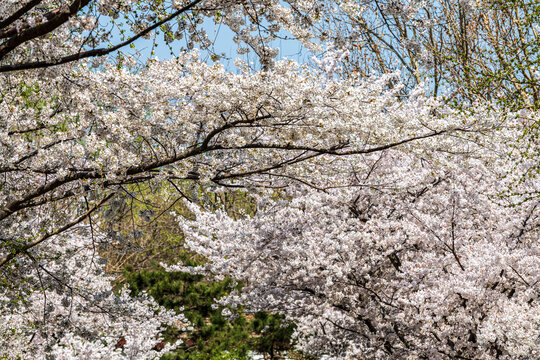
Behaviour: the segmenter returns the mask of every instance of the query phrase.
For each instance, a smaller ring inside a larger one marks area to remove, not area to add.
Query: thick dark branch
[[[208,143],[216,134],[229,128],[229,126],[224,126],[209,133],[202,145],[176,156],[155,161],[150,163],[144,164],[128,169],[126,173],[127,176],[135,175],[160,168],[188,158],[208,152],[219,150],[269,149],[293,151],[309,151],[314,153],[304,156],[298,156],[264,168],[255,169],[251,171],[229,174],[215,177],[211,180],[217,183],[223,180],[228,180],[232,179],[270,171],[315,157],[323,154],[338,155],[346,155],[370,153],[384,150],[396,147],[406,143],[421,139],[432,137],[447,132],[447,130],[443,130],[411,138],[388,144],[360,150],[338,151],[346,146],[346,144],[340,144],[327,149],[319,149],[310,147],[293,145],[252,143],[237,147],[223,147],[219,145],[207,146]],[[63,185],[77,180],[86,179],[96,179],[103,178],[104,174],[100,171],[86,171],[72,174],[60,179],[56,179],[39,187],[34,191],[28,194],[21,199],[14,200],[0,209],[0,221],[6,218],[17,211],[25,208],[31,200],[48,193],[58,188]]]
[[[245,124],[251,124],[255,122],[256,121],[264,120],[272,117],[271,115],[264,115],[266,116],[261,116],[254,119],[240,120],[234,121],[230,123],[226,123],[226,124],[211,131],[205,138],[202,144],[202,147],[206,147],[208,146],[210,141],[217,135],[223,132],[228,129],[236,127],[236,125]]]
[[[96,178],[101,176],[96,173],[84,173],[80,172],[62,178],[58,178],[52,181],[37,188],[37,189],[20,199],[14,200],[3,207],[0,211],[0,221],[8,217],[17,211],[25,208],[27,203],[32,200],[38,197],[48,193],[63,185],[73,181],[85,178]]]
[[[449,247],[457,263],[462,271],[465,271],[465,269],[461,262],[456,250],[455,237],[455,224],[456,226],[455,220],[455,216],[456,202],[454,199],[452,207],[451,229],[451,246]]]
[[[106,177],[102,171],[80,171],[61,178],[57,178],[50,182],[39,187],[21,198],[14,200],[4,206],[0,210],[0,221],[8,217],[18,211],[31,206],[31,201],[46,194],[50,193],[60,187],[74,181],[86,179],[100,179]],[[211,147],[204,149],[198,147],[176,157],[164,159],[128,169],[126,175],[129,176],[141,174],[188,158],[205,152],[215,150]],[[129,177],[124,181],[129,183]]]
[[[526,230],[527,225],[529,221],[533,216],[535,211],[539,204],[540,203],[536,203],[526,216],[521,225],[521,227],[518,233],[515,238],[516,238],[518,242],[520,242],[522,237]]]
[[[115,51],[129,44],[151,32],[153,30],[164,24],[185,12],[189,10],[202,1],[203,0],[194,0],[193,2],[185,6],[167,17],[128,39],[110,48],[102,48],[81,52],[63,57],[55,60],[47,61],[40,61],[7,65],[0,66],[0,73],[5,72],[20,70],[34,69],[55,66],[83,59],[91,57],[103,56]],[[0,59],[3,57],[2,53],[0,51]],[[87,2],[90,0],[84,0]]]
[[[23,6],[17,11],[7,18],[1,21],[0,22],[0,29],[2,29],[10,25],[17,20],[22,16],[43,1],[41,0],[32,0],[25,5]]]
[[[14,258],[19,254],[25,252],[30,249],[41,243],[51,237],[59,234],[65,231],[78,224],[84,220],[109,199],[115,194],[113,192],[105,197],[97,204],[82,215],[77,218],[71,222],[49,233],[47,233],[41,237],[35,240],[16,249],[0,260],[0,267],[1,267],[8,262]]]
[[[253,143],[248,144],[238,147],[225,147],[217,145],[216,144],[215,149],[226,150],[257,149],[266,149],[287,150],[292,151],[296,150],[301,151],[310,151],[322,154],[336,155],[341,156],[348,155],[367,154],[386,150],[418,140],[434,137],[442,134],[454,131],[463,131],[460,129],[452,129],[448,130],[444,130],[434,131],[426,134],[413,137],[382,145],[366,148],[353,150],[339,151],[347,147],[347,143],[338,144],[330,148],[319,148],[307,146],[301,146],[290,144],[275,144]]]
[[[238,173],[232,173],[224,175],[215,176],[215,177],[211,179],[215,183],[223,185],[221,182],[223,180],[228,180],[238,178],[245,177],[256,174],[266,173],[268,175],[272,175],[267,172],[300,162],[316,157],[321,155],[321,153],[315,153],[307,154],[307,156],[305,152],[291,159],[285,160],[273,165],[263,168],[259,168],[249,171]]]
[[[21,32],[19,34],[12,37],[0,46],[0,60],[20,45],[25,42],[47,34],[51,32],[66,22],[82,8],[88,4],[91,0],[75,0],[69,7],[61,8],[55,16],[48,21]]]
[[[46,128],[45,124],[34,128],[21,130],[8,131],[8,135],[11,136],[11,135],[24,134],[41,130],[45,129]]]
[[[250,143],[245,145],[234,147],[226,147],[219,145],[214,146],[216,149],[225,150],[232,150],[255,149],[281,150],[296,151],[308,151],[315,152],[321,154],[342,155],[337,151],[346,147],[348,145],[345,143],[339,144],[334,146],[330,148],[319,148],[307,146],[300,145],[286,144],[274,144],[254,143]]]
[[[81,189],[85,192],[89,192],[92,188],[90,185],[86,184],[80,187],[76,187],[66,191],[55,197],[45,198],[47,197],[41,197],[38,201],[29,202],[24,204],[24,208],[27,209],[37,207],[48,203],[52,203],[66,199],[81,193]],[[133,184],[150,180],[155,176],[151,175],[140,175],[142,176],[137,176],[129,177],[127,180],[111,181],[106,180],[98,185],[102,188],[109,188],[118,185],[124,185]]]
[[[365,149],[357,150],[352,150],[341,152],[335,152],[336,155],[347,155],[364,154],[377,152],[389,149],[403,145],[407,143],[422,139],[434,137],[439,135],[453,131],[461,131],[461,129],[454,129],[450,130],[445,130],[435,131],[430,133],[409,138],[395,142],[384,145],[377,146]]]

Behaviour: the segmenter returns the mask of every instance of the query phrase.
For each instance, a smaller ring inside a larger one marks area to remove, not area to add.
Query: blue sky
[[[234,60],[240,58],[249,63],[257,63],[255,54],[251,52],[240,56],[236,51],[237,45],[233,40],[234,34],[226,25],[214,23],[211,19],[208,19],[202,24],[213,44],[211,48],[214,53],[224,55],[220,61],[228,71],[235,71]],[[302,45],[299,41],[292,39],[291,35],[283,29],[279,35],[285,39],[274,40],[270,46],[280,49],[276,60],[291,59],[301,63],[309,61],[312,55]],[[151,57],[156,57],[161,60],[169,59],[173,56],[169,48],[162,39],[162,34],[158,34],[156,45],[153,49],[153,40],[149,39],[139,39],[134,42],[135,50],[127,46],[122,49],[122,53],[133,54],[139,52],[141,55],[140,60],[144,62]],[[177,54],[182,49],[187,49],[185,40],[176,41],[171,44],[174,53]],[[204,51],[201,52],[202,59],[210,63],[213,63],[208,53]],[[121,41],[120,36],[118,36],[118,41]],[[152,49],[155,51],[152,56]]]

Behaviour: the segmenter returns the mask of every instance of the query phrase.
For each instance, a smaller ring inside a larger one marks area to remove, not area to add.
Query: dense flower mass
[[[538,357],[540,333],[539,276],[540,262],[538,201],[515,207],[499,195],[504,186],[505,170],[508,160],[503,148],[509,144],[494,144],[504,138],[505,129],[488,135],[492,143],[488,146],[462,139],[454,139],[453,154],[438,149],[441,139],[422,142],[423,151],[389,150],[365,157],[350,158],[343,162],[341,169],[356,168],[354,178],[346,188],[335,189],[330,186],[324,190],[295,186],[269,200],[260,198],[257,214],[236,221],[222,212],[208,213],[193,205],[196,221],[181,220],[189,246],[209,259],[209,264],[191,271],[234,277],[247,284],[241,294],[233,294],[223,301],[233,306],[246,305],[255,311],[262,309],[282,312],[299,325],[301,345],[307,352],[382,359],[427,358],[529,359]],[[169,267],[172,271],[186,268]]]
[[[140,181],[171,181],[193,177],[222,186],[285,186],[295,181],[323,184],[331,174],[340,174],[333,183],[347,185],[362,164],[349,168],[333,157],[375,153],[435,136],[490,128],[489,117],[479,122],[459,113],[437,114],[433,110],[438,104],[420,95],[420,90],[405,103],[395,96],[400,87],[386,89],[393,76],[361,82],[355,80],[319,82],[318,73],[303,69],[293,62],[277,62],[271,71],[256,73],[245,71],[235,75],[225,72],[221,66],[210,66],[197,60],[197,53],[186,53],[168,62],[150,62],[147,68],[135,74],[112,66],[98,72],[69,67],[41,70],[31,73],[16,73],[3,78],[6,90],[0,109],[3,121],[1,140],[3,181],[1,199],[2,275],[9,286],[2,289],[6,304],[16,299],[14,309],[3,314],[18,321],[6,322],[5,331],[12,331],[20,346],[9,348],[14,352],[53,353],[60,351],[86,352],[92,356],[115,349],[116,353],[128,356],[132,345],[138,351],[151,350],[154,342],[159,342],[160,316],[148,323],[151,313],[131,309],[126,293],[112,294],[108,276],[98,282],[89,253],[97,257],[100,244],[112,241],[89,231],[65,237],[64,233],[88,218],[93,225],[92,214],[105,204],[114,212],[114,194],[127,191],[123,185]],[[134,316],[131,325],[116,326],[121,314]],[[106,314],[103,318],[109,325],[100,325],[94,314],[96,307]],[[121,348],[113,344],[116,337],[127,343]],[[452,145],[442,138],[438,143],[442,149]],[[105,294],[97,299],[87,297],[97,291]],[[115,304],[113,310],[106,307],[107,303]],[[80,319],[91,323],[78,324]],[[80,333],[69,332],[79,328]]]
[[[507,5],[492,1],[412,1],[197,0],[189,1],[83,0],[10,0],[0,3],[0,313],[0,359],[154,359],[180,344],[164,342],[166,330],[182,331],[191,328],[184,316],[161,307],[146,293],[133,294],[105,271],[105,252],[118,241],[107,232],[106,220],[123,206],[121,197],[139,198],[136,188],[142,183],[173,188],[192,213],[179,219],[187,247],[204,258],[202,267],[162,264],[170,271],[200,272],[211,277],[231,276],[245,285],[220,301],[227,316],[232,306],[281,313],[297,324],[298,347],[309,354],[336,358],[397,359],[532,359],[540,357],[540,232],[538,164],[540,115],[536,63],[536,4]],[[253,200],[254,214],[233,217],[182,191],[193,182],[215,193],[241,189]],[[257,56],[257,66],[238,60],[236,74],[220,65],[207,30],[209,21],[230,28],[239,53]],[[271,41],[292,36],[317,56],[309,65],[277,59]],[[168,60],[142,58],[135,43],[148,38],[154,46],[169,46],[174,56]],[[501,32],[520,44],[519,51],[498,44]]]
[[[196,52],[167,62],[151,62],[147,69],[135,74],[112,67],[102,72],[56,68],[31,74],[5,76],[5,84],[18,84],[6,93],[0,108],[4,126],[0,135],[2,143],[4,184],[0,200],[5,204],[0,213],[0,218],[10,220],[2,224],[6,238],[25,242],[37,236],[34,228],[50,234],[73,219],[68,214],[81,215],[91,211],[83,197],[97,203],[106,196],[102,189],[142,180],[186,179],[193,170],[201,180],[227,186],[285,184],[292,178],[310,177],[316,182],[324,179],[324,173],[344,172],[326,165],[332,156],[371,153],[445,134],[463,134],[492,127],[494,114],[480,118],[449,110],[445,114],[436,112],[437,101],[413,93],[409,102],[402,102],[396,96],[399,86],[387,90],[386,86],[393,76],[369,81],[331,81],[320,84],[317,74],[299,68],[292,62],[279,62],[271,72],[229,74],[219,66],[209,66],[195,59]],[[452,138],[442,137],[437,141],[440,149],[452,150]],[[34,211],[41,212],[46,210],[67,216],[29,216]],[[81,203],[64,200],[72,198],[84,199]],[[2,253],[6,257],[11,250],[7,246]],[[45,194],[55,201],[44,201]]]
[[[189,325],[183,315],[161,307],[150,297],[143,293],[133,298],[126,287],[114,292],[111,287],[112,277],[104,272],[104,260],[95,251],[105,240],[103,236],[93,235],[89,228],[81,228],[47,242],[46,246],[36,249],[26,257],[17,259],[13,268],[3,273],[3,282],[13,282],[9,287],[3,286],[0,295],[0,306],[2,310],[0,317],[0,357],[5,358],[44,358],[52,356],[57,359],[153,359],[160,354],[159,350],[168,351],[176,344],[165,344],[157,346],[162,340],[159,334],[167,326],[174,326],[183,330]]]

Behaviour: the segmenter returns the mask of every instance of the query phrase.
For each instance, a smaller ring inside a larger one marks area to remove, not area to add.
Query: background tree
[[[321,13],[324,18],[317,35],[347,48],[351,53],[347,60],[350,75],[365,77],[400,70],[403,81],[409,90],[421,82],[429,81],[429,92],[435,96],[442,95],[458,104],[465,102],[472,103],[479,100],[497,102],[502,106],[515,109],[538,107],[538,17],[540,4],[537,0],[515,1],[481,0],[475,1],[442,0],[417,1],[374,0],[370,1],[358,1],[328,2],[326,8],[334,10]]]
[[[376,152],[426,138],[477,126],[455,119],[455,123],[441,123],[434,116],[429,120],[423,118],[430,110],[419,102],[408,105],[416,109],[417,117],[403,121],[409,108],[400,106],[392,91],[384,90],[388,79],[358,84],[353,81],[321,83],[317,73],[299,69],[293,62],[279,62],[266,71],[252,73],[246,68],[238,75],[229,74],[220,66],[211,66],[198,59],[198,52],[181,54],[173,60],[164,62],[150,61],[147,67],[136,72],[106,62],[100,71],[91,70],[83,63],[12,72],[3,77],[1,112],[2,191],[0,195],[0,231],[2,242],[0,258],[3,304],[15,302],[16,306],[3,315],[20,319],[13,328],[6,317],[7,330],[20,334],[20,347],[5,348],[10,356],[16,356],[25,342],[29,343],[37,332],[47,345],[36,343],[35,351],[50,353],[63,351],[76,357],[86,351],[96,356],[104,351],[115,351],[120,356],[129,356],[130,346],[140,349],[140,357],[153,356],[152,349],[160,340],[161,327],[133,330],[146,340],[144,346],[118,331],[127,327],[112,327],[102,333],[91,332],[71,320],[71,307],[53,306],[64,310],[53,317],[27,310],[29,306],[45,307],[46,299],[54,298],[44,290],[85,299],[77,309],[91,321],[96,316],[116,316],[111,312],[94,310],[101,302],[114,301],[111,297],[88,298],[85,294],[96,292],[83,286],[72,286],[64,277],[89,263],[69,259],[82,252],[99,256],[100,250],[119,240],[102,236],[103,229],[99,211],[118,211],[123,205],[121,198],[143,196],[131,187],[142,183],[155,188],[165,181],[183,197],[179,183],[188,180],[228,188],[256,186],[285,187],[293,180],[316,184],[318,173],[332,170],[325,166],[329,156]],[[40,264],[52,274],[43,285],[21,279],[39,278]],[[386,123],[388,110],[395,114],[391,121],[397,126],[390,132],[379,124]],[[80,344],[71,346],[71,329],[82,329],[77,334]],[[74,243],[74,250],[62,251],[65,241]],[[27,304],[25,293],[35,294],[36,299]]]

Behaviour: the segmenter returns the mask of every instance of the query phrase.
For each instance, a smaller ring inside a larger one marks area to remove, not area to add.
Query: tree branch
[[[68,7],[60,8],[57,14],[48,21],[28,29],[12,37],[0,46],[0,60],[4,58],[7,54],[23,43],[29,40],[48,34],[66,22],[82,8],[88,4],[91,0],[76,0]]]
[[[115,194],[113,192],[105,197],[97,204],[82,215],[71,222],[35,240],[16,249],[0,260],[0,268],[21,253],[25,252],[31,248],[41,243],[47,239],[51,237],[59,234],[65,231],[81,222],[89,216],[93,212],[97,209]]]
[[[203,0],[194,0],[193,2],[185,6],[162,20],[147,28],[123,42],[120,43],[110,48],[103,48],[90,50],[66,56],[55,60],[47,61],[40,61],[0,66],[0,73],[19,70],[35,69],[55,66],[91,57],[103,56],[115,51],[131,43],[149,33],[155,29],[183,13],[189,10],[202,1]],[[0,60],[6,54],[2,54],[2,48],[0,48]],[[84,0],[86,3],[90,0]]]
[[[17,11],[10,16],[0,22],[0,29],[2,29],[10,25],[17,20],[23,15],[42,2],[44,0],[32,0],[22,7]]]

